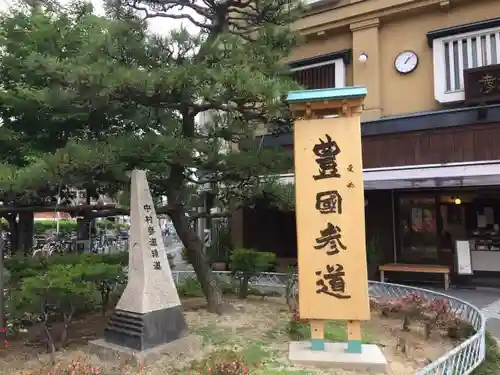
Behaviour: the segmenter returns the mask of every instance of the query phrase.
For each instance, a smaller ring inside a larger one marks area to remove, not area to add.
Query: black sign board
[[[495,102],[500,102],[500,64],[497,64],[464,70],[464,84],[465,100],[466,104],[485,104]]]

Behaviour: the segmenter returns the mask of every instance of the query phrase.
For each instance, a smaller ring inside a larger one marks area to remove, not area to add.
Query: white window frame
[[[326,61],[320,63],[312,64],[295,68],[290,69],[291,73],[323,66],[328,65],[335,64],[335,88],[342,88],[346,87],[346,69],[344,61],[341,57],[337,59],[334,59]]]
[[[455,91],[446,91],[446,75],[445,52],[445,44],[453,41],[475,36],[479,36],[485,34],[496,34],[496,46],[497,60],[500,60],[500,27],[495,27],[466,33],[458,34],[441,38],[437,38],[433,40],[433,59],[434,81],[434,95],[436,100],[440,103],[449,103],[463,101],[465,98],[465,94],[463,88]],[[478,54],[482,54],[482,48],[477,48]],[[463,73],[460,77],[460,81],[463,87]],[[462,54],[459,54],[459,62],[463,59]],[[453,59],[450,55],[450,63],[454,64]],[[469,56],[469,64],[472,58],[473,57]],[[491,61],[487,63],[496,63]]]

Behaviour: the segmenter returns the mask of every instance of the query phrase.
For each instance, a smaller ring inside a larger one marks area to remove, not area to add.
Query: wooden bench
[[[379,267],[380,275],[380,279],[383,283],[386,271],[395,272],[400,272],[423,273],[428,273],[443,274],[444,278],[445,290],[448,290],[449,286],[450,278],[450,274],[451,270],[450,267],[439,265],[426,265],[410,264],[394,263],[389,264],[381,265]]]

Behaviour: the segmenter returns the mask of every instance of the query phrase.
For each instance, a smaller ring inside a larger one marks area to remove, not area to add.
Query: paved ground
[[[165,245],[166,250],[167,254],[170,254],[174,256],[173,261],[174,266],[175,264],[175,270],[177,271],[192,270],[192,266],[186,263],[182,258],[182,251],[183,247],[182,243],[178,242],[169,241],[168,239],[164,239]]]

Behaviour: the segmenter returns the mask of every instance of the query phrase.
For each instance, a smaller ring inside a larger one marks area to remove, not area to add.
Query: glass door
[[[438,249],[439,237],[437,231],[436,217],[437,211],[437,206],[435,197],[427,197],[411,196],[400,196],[398,206],[399,212],[400,234],[400,253],[398,259],[398,263],[429,264],[438,264]]]

